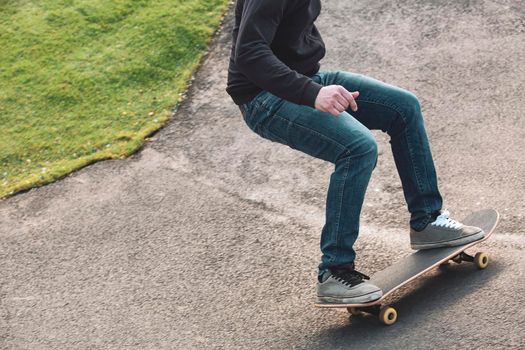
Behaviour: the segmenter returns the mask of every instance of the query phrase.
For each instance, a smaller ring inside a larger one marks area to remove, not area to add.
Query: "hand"
[[[330,113],[335,116],[337,116],[350,107],[352,111],[356,112],[358,108],[355,100],[359,95],[359,91],[351,92],[347,91],[343,86],[337,85],[332,85],[321,88],[315,102],[315,108],[321,111]]]

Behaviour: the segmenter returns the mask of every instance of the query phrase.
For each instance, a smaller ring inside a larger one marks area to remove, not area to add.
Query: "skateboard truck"
[[[477,268],[481,269],[485,269],[488,266],[489,260],[488,254],[483,252],[479,252],[474,255],[476,256],[472,256],[463,251],[457,255],[452,258],[451,260],[458,264],[459,264],[464,261],[467,262],[471,262],[475,264]]]
[[[389,306],[385,306],[381,307],[381,305],[377,304],[372,306],[364,307],[347,307],[347,312],[354,316],[360,315],[364,313],[368,313],[378,317],[380,322],[386,325],[390,325],[394,324],[397,320],[397,311],[393,307]]]

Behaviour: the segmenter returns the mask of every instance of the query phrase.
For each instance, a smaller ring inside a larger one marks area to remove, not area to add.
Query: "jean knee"
[[[413,93],[409,91],[405,90],[405,103],[410,107],[416,109],[420,109],[421,107],[420,101],[418,97]]]
[[[376,167],[378,156],[378,144],[376,140],[371,133],[370,136],[367,140],[367,152],[366,154],[369,161],[372,167],[372,169]]]
[[[378,145],[376,140],[372,133],[368,131],[369,132],[364,133],[351,144],[347,146],[346,151],[346,155],[350,157],[357,157],[361,158],[363,162],[370,164],[374,168],[377,162],[378,152]]]
[[[367,153],[369,153],[371,158],[377,158],[378,152],[378,144],[376,140],[372,134],[370,133],[366,140],[367,140],[366,143]]]
[[[405,107],[404,119],[405,123],[409,124],[413,122],[421,122],[423,118],[422,116],[420,99],[419,101],[418,97],[414,93],[404,90],[403,96],[403,100]]]

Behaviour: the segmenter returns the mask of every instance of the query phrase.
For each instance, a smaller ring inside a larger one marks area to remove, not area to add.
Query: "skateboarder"
[[[412,249],[424,249],[462,244],[483,238],[484,232],[479,228],[464,225],[450,217],[448,212],[442,210],[442,198],[438,190],[437,179],[419,102],[415,95],[405,90],[356,73],[320,70],[319,61],[325,56],[325,45],[314,23],[321,10],[321,0],[238,0],[235,9],[235,21],[228,77],[227,91],[239,108],[248,127],[262,137],[335,164],[335,169],[330,178],[326,206],[326,221],[321,234],[322,256],[318,274],[317,291],[319,299],[336,303],[361,303],[378,299],[382,294],[381,289],[367,281],[368,277],[354,269],[355,252],[353,246],[358,236],[360,212],[370,177],[377,161],[377,144],[370,130],[378,128],[389,135],[393,154],[410,215],[410,239]]]

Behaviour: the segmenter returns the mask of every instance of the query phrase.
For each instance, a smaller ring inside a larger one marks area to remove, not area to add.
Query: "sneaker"
[[[364,280],[369,280],[369,277],[351,268],[334,268],[329,270],[323,274],[317,284],[317,289],[318,301],[321,303],[340,304],[357,304],[371,302],[380,298],[383,294],[380,288]]]
[[[457,221],[450,218],[448,211],[441,211],[441,213],[434,221],[429,224],[421,231],[416,231],[411,228],[410,233],[411,248],[417,250],[463,245],[480,239],[484,237],[485,233],[482,229],[477,227],[464,225]]]

